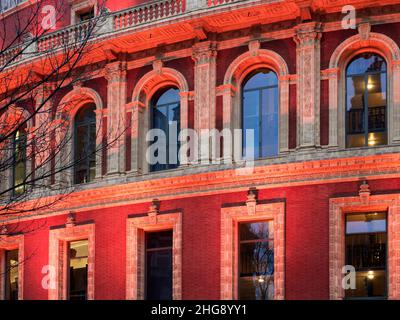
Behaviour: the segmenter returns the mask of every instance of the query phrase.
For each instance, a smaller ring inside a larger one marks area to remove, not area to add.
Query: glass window
[[[93,181],[95,177],[96,161],[96,124],[95,105],[91,104],[82,108],[77,114],[75,118],[75,170],[75,183],[78,184],[85,183]]]
[[[346,248],[346,265],[350,265],[354,267],[356,271],[356,290],[346,290],[346,298],[371,298],[386,297],[387,293],[387,214],[384,212],[374,212],[372,213],[366,213],[348,214],[346,217],[346,238],[345,242]]]
[[[27,0],[0,0],[0,13],[1,13],[8,10],[13,8],[26,1]]]
[[[356,147],[382,145],[387,144],[387,76],[386,63],[384,59],[376,54],[367,53],[356,57],[349,65],[346,72],[346,141],[347,147]]]
[[[83,240],[79,241],[69,242],[69,300],[87,300],[88,270],[88,240]]]
[[[5,300],[18,300],[18,293],[19,261],[18,257],[19,255],[19,249],[13,250],[5,251]]]
[[[154,156],[159,159],[165,159],[166,164],[158,162],[155,164],[151,165],[150,169],[152,172],[177,168],[179,164],[179,160],[178,156],[179,152],[179,142],[178,140],[180,128],[180,101],[179,90],[174,88],[167,88],[169,89],[164,89],[156,94],[153,99],[151,116],[152,120],[152,129],[160,129],[165,133],[166,143],[165,148],[160,148]],[[166,155],[159,155],[158,152],[166,152]],[[154,138],[153,143],[157,143],[158,138]]]
[[[239,299],[246,300],[269,300],[274,298],[274,252],[273,231],[272,222],[254,222],[250,223],[239,223]]]
[[[146,299],[151,300],[172,300],[172,256],[173,234],[172,230],[168,231],[146,233]]]
[[[243,88],[242,105],[243,150],[243,156],[250,159],[254,156],[255,159],[274,156],[278,154],[279,115],[279,100],[278,79],[275,73],[270,70],[265,69],[255,73],[251,73],[244,82]],[[247,141],[246,136],[246,130],[253,130],[254,134],[254,141]]]
[[[14,196],[18,196],[22,195],[25,191],[26,167],[26,143],[27,145],[26,137],[26,133],[24,129],[16,131],[14,138],[13,167],[13,178]]]

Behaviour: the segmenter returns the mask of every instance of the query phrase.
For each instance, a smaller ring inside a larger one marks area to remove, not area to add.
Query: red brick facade
[[[22,263],[19,295],[21,299],[66,299],[65,243],[72,240],[89,239],[88,299],[144,299],[143,231],[173,228],[173,299],[237,299],[237,262],[236,225],[238,221],[272,220],[275,228],[275,299],[340,299],[344,297],[340,284],[341,268],[344,263],[342,214],[373,210],[387,210],[389,228],[389,299],[400,299],[400,230],[399,213],[400,167],[400,57],[400,8],[396,1],[383,1],[378,15],[365,12],[369,1],[353,1],[366,23],[364,27],[359,19],[355,30],[343,30],[340,25],[342,1],[315,1],[304,8],[315,16],[317,6],[325,10],[318,22],[302,21],[302,1],[286,1],[273,5],[258,1],[229,1],[202,1],[213,7],[213,3],[222,3],[207,13],[193,13],[128,30],[104,41],[106,45],[129,57],[128,61],[109,61],[100,53],[95,57],[108,65],[96,77],[74,88],[67,87],[53,100],[56,104],[80,95],[96,105],[97,124],[102,123],[102,133],[108,132],[120,116],[130,129],[111,150],[103,151],[96,159],[96,182],[72,194],[49,209],[38,212],[0,216],[0,225],[6,225],[16,236],[0,236],[0,267],[3,251],[19,247]],[[271,68],[278,76],[280,85],[279,156],[256,161],[254,171],[239,173],[231,155],[223,155],[230,163],[208,167],[191,165],[173,171],[153,174],[144,165],[142,145],[146,129],[146,116],[152,95],[161,87],[173,85],[180,90],[181,122],[184,128],[234,128],[241,97],[241,84],[248,73],[259,68]],[[344,143],[343,71],[349,59],[358,53],[370,51],[381,54],[388,63],[389,142],[387,146],[346,149]],[[56,268],[56,288],[43,289],[43,268],[47,264]],[[144,1],[110,1],[110,12],[140,5]],[[359,194],[360,184],[367,182],[370,191]],[[249,200],[249,190],[256,188],[259,195]],[[80,105],[68,110],[70,118],[79,109]],[[192,1],[185,1],[185,10],[194,5]],[[249,8],[259,13],[251,17]],[[150,42],[149,31],[155,39]],[[0,280],[0,299],[3,294]],[[157,199],[161,207],[153,205]]]

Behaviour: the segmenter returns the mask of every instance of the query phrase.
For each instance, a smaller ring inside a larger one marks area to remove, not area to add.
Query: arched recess
[[[127,111],[132,113],[131,124],[131,171],[136,174],[141,173],[146,173],[150,170],[146,160],[146,135],[150,122],[150,106],[153,95],[159,90],[165,87],[175,87],[179,90],[180,98],[180,128],[183,130],[188,128],[188,106],[190,93],[188,84],[184,76],[179,72],[170,68],[163,67],[156,62],[153,65],[154,69],[142,77],[135,86],[132,96],[132,101],[127,106]]]
[[[1,163],[4,164],[8,162],[13,164],[14,150],[14,140],[15,134],[18,128],[22,129],[23,128],[26,133],[26,147],[25,178],[31,175],[33,158],[32,149],[32,140],[35,130],[33,118],[32,114],[26,109],[11,104],[4,113],[0,117],[0,135],[4,137],[10,136],[6,139],[2,138],[0,145],[0,158],[2,159]],[[6,170],[2,170],[0,173],[0,191],[1,191],[13,188],[14,177],[13,179],[14,169],[13,165],[5,165]]]
[[[369,52],[381,55],[387,61],[387,79],[388,133],[388,143],[400,143],[400,50],[398,46],[392,39],[385,35],[371,32],[365,36],[360,34],[352,36],[340,44],[332,54],[327,72],[329,81],[329,146],[333,148],[345,148],[345,86],[346,68],[350,61],[356,56],[362,53]]]
[[[289,70],[286,62],[280,55],[273,51],[265,49],[259,49],[259,44],[254,50],[252,43],[249,46],[250,51],[243,54],[236,58],[228,68],[224,78],[224,84],[219,88],[223,96],[223,128],[228,130],[241,129],[241,124],[242,84],[247,75],[256,70],[261,69],[269,69],[275,72],[278,77],[279,83],[279,153],[284,153],[289,151],[289,81],[290,79]],[[231,149],[234,154],[224,154],[225,161],[231,161],[234,156],[236,159],[241,152],[241,146],[239,151],[234,149],[233,145]]]
[[[55,119],[56,142],[58,146],[62,146],[59,153],[56,156],[55,164],[56,166],[56,183],[60,183],[69,185],[73,183],[74,171],[72,164],[74,160],[74,150],[73,146],[74,140],[74,120],[79,109],[88,104],[92,104],[96,105],[96,150],[99,150],[96,155],[96,179],[101,178],[102,174],[103,161],[105,161],[102,156],[103,138],[102,132],[103,118],[106,114],[102,99],[98,92],[93,89],[85,87],[76,87],[62,98],[58,105]],[[71,167],[67,170],[58,170],[64,166]]]

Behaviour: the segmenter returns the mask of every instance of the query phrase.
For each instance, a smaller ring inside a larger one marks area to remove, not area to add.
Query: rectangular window
[[[27,0],[0,0],[0,13],[2,13],[17,6],[22,3],[26,1]]]
[[[88,274],[88,240],[82,240],[80,241],[69,242],[69,295],[69,300],[87,300]]]
[[[77,19],[76,19],[78,23],[81,22],[87,21],[93,18],[94,18],[95,14],[94,13],[94,8],[92,7],[90,8],[86,8],[85,10],[76,13],[77,17]]]
[[[168,231],[146,233],[146,299],[151,300],[172,300],[172,264],[173,260],[172,256],[173,236],[172,230]]]
[[[373,298],[386,297],[387,293],[387,214],[384,212],[365,213],[349,214],[346,217],[346,238],[345,242],[346,248],[346,265],[350,265],[354,267],[356,272],[356,289],[352,289],[346,290],[346,298]]]
[[[260,222],[244,223],[239,224],[239,299],[244,300],[269,300],[274,298],[274,260],[273,221]]]
[[[19,260],[18,258],[19,254],[19,250],[17,249],[15,250],[5,251],[5,300],[18,300],[18,276]]]

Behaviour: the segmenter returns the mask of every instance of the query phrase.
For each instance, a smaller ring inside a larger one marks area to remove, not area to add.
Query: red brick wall
[[[358,183],[354,182],[276,189],[259,191],[259,200],[285,199],[286,203],[286,299],[328,299],[329,280],[328,249],[328,230],[329,198],[334,196],[357,194]],[[218,299],[220,278],[220,209],[222,204],[246,201],[246,192],[200,197],[161,202],[161,211],[176,209],[183,209],[183,284],[183,299]],[[77,215],[77,222],[93,220],[95,223],[96,237],[95,295],[96,299],[125,299],[126,220],[129,215],[147,212],[149,204],[144,204],[86,212]],[[48,263],[48,239],[50,227],[65,224],[66,216],[41,220],[33,223],[22,223],[17,227],[26,231],[35,230],[26,234],[25,245],[27,258],[25,272],[25,299],[47,299],[47,292],[41,288],[41,268]],[[396,180],[369,181],[373,193],[383,193],[400,189],[400,179]]]

